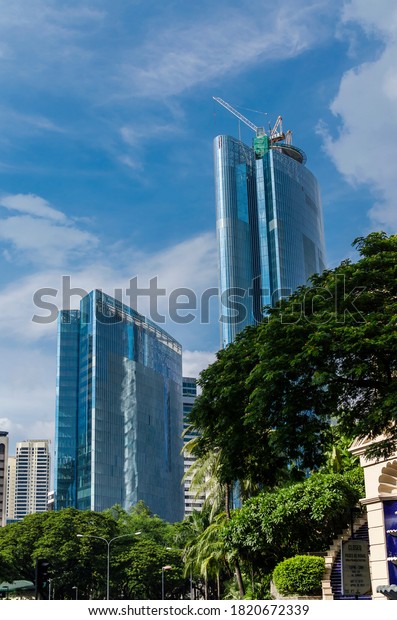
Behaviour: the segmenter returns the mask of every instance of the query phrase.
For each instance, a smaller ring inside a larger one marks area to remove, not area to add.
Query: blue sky
[[[250,144],[253,132],[212,99],[219,95],[257,125],[274,123],[280,113],[285,128],[293,131],[293,142],[307,153],[307,165],[319,180],[322,192],[328,267],[354,255],[351,245],[354,238],[377,229],[395,233],[397,223],[395,162],[397,157],[397,6],[394,0],[281,0],[219,1],[67,0],[0,1],[0,428],[10,431],[11,446],[24,438],[53,438],[56,354],[56,323],[41,325],[32,321],[33,314],[47,314],[34,308],[33,293],[42,288],[61,290],[62,276],[70,276],[71,285],[88,291],[100,287],[110,294],[117,288],[126,289],[130,279],[136,276],[140,287],[147,287],[152,277],[167,291],[158,306],[167,315],[168,294],[177,288],[189,287],[200,298],[204,290],[217,285],[212,139],[219,133],[239,134]],[[210,323],[201,324],[197,311],[195,320],[184,326],[167,320],[164,326],[184,347],[184,374],[195,375],[213,359],[219,343],[217,303],[210,303]],[[138,310],[148,312],[147,300],[141,298]],[[53,301],[62,308],[61,292]]]

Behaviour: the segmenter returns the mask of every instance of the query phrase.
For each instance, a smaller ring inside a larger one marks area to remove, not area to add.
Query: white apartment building
[[[16,443],[16,457],[10,457],[8,463],[8,480],[9,488],[7,508],[7,520],[22,520],[26,515],[47,510],[48,495],[50,488],[50,455],[49,440],[28,440]]]

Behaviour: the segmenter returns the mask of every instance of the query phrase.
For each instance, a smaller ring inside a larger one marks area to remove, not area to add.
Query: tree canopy
[[[169,565],[173,568],[167,571],[167,596],[182,598],[189,595],[189,583],[183,576],[182,552],[174,543],[176,532],[174,526],[153,515],[141,501],[128,512],[117,506],[101,513],[88,510],[82,511],[72,508],[29,515],[22,520],[10,524],[0,529],[0,580],[11,582],[20,578],[35,582],[35,566],[37,558],[45,558],[50,564],[52,593],[56,599],[73,598],[74,588],[78,588],[79,598],[101,599],[106,597],[107,553],[108,547],[105,541],[110,541],[110,597],[116,599],[120,598],[161,599],[162,567]]]
[[[232,518],[224,524],[223,535],[230,553],[237,553],[239,557],[264,573],[271,572],[279,561],[301,553],[326,551],[333,539],[343,531],[350,523],[352,510],[363,493],[363,472],[359,467],[344,474],[313,474],[304,481],[270,491],[261,493],[245,502],[241,508],[232,513]]]
[[[194,450],[198,457],[215,450],[220,452],[219,478],[231,480],[253,480],[266,488],[280,480],[286,472],[301,474],[318,469],[324,463],[325,453],[332,441],[331,425],[337,423],[341,433],[349,438],[377,438],[384,435],[386,441],[378,441],[371,451],[386,456],[396,449],[397,439],[397,236],[378,232],[356,239],[353,244],[360,255],[357,261],[346,260],[334,269],[312,276],[307,286],[302,286],[287,299],[283,300],[274,308],[267,308],[262,323],[243,331],[232,344],[218,352],[216,361],[200,374],[199,382],[203,393],[197,398],[190,416],[191,425],[200,432]]]

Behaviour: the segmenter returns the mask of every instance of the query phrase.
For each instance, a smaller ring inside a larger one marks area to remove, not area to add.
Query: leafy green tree
[[[45,558],[50,562],[51,568],[52,588],[56,598],[73,598],[73,586],[77,586],[81,597],[104,597],[106,592],[106,546],[103,541],[93,538],[78,538],[77,534],[100,536],[108,539],[117,534],[117,522],[109,516],[89,511],[79,511],[75,509],[66,509],[62,511],[39,513],[26,516],[23,520],[8,525],[0,530],[0,564],[4,563],[11,568],[7,575],[7,580],[25,579],[34,582],[36,559]]]
[[[247,382],[248,378],[260,362],[260,351],[257,340],[258,332],[256,327],[249,326],[226,348],[218,351],[216,361],[201,373],[198,382],[202,389],[202,393],[197,398],[189,415],[191,426],[199,433],[192,447],[193,454],[199,459],[215,453],[217,462],[215,475],[220,483],[231,488],[236,481],[240,481],[240,489],[249,488],[249,484],[271,487],[284,476],[287,462],[284,452],[272,449],[272,429],[263,425],[253,433],[247,422],[246,412],[251,398],[251,389]]]
[[[331,419],[336,419],[342,433],[349,438],[375,438],[385,435],[385,440],[376,444],[369,453],[387,456],[396,449],[397,441],[397,235],[388,236],[384,233],[373,233],[364,238],[357,238],[354,243],[361,258],[356,262],[344,261],[336,268],[312,277],[310,285],[302,287],[276,308],[268,310],[268,319],[258,326],[257,341],[259,360],[248,377],[249,404],[246,408],[246,423],[253,433],[260,433],[271,427],[273,431],[273,442],[305,466],[312,468],[317,462],[321,446],[327,443],[329,430],[327,426]],[[307,446],[311,436],[312,450]]]
[[[57,599],[72,598],[74,594],[74,586],[78,588],[79,598],[101,599],[106,597],[107,575],[107,555],[108,547],[105,541],[112,541],[110,548],[110,597],[115,598],[139,594],[138,598],[161,598],[161,567],[172,564],[172,571],[167,572],[168,597],[183,598],[189,591],[189,584],[183,576],[182,552],[174,546],[175,526],[164,521],[151,513],[143,503],[139,503],[128,512],[117,506],[102,513],[72,509],[28,515],[22,520],[0,529],[0,562],[3,580],[27,579],[31,581],[35,580],[35,564],[38,557],[47,559],[51,566],[52,592]]]
[[[165,521],[153,513],[143,501],[140,501],[132,507],[129,511],[124,510],[121,506],[117,505],[108,510],[104,511],[104,515],[109,515],[114,518],[117,522],[120,533],[134,533],[139,531],[141,536],[146,537],[164,546],[173,546],[174,529],[173,525]]]
[[[115,579],[118,583],[119,592],[116,598],[121,598],[149,600],[157,600],[162,598],[162,567],[171,566],[164,571],[165,591],[165,598],[170,599],[187,598],[189,591],[189,585],[183,574],[183,564],[180,549],[167,548],[146,537],[139,537],[133,546],[125,549],[117,557],[114,564]]]
[[[200,434],[192,451],[199,459],[214,452],[218,458],[216,479],[230,489],[237,480],[243,490],[247,482],[268,489],[287,479],[299,479],[324,465],[334,440],[333,425],[337,422],[340,433],[348,439],[385,436],[385,441],[378,441],[367,453],[388,455],[397,447],[397,322],[397,236],[379,232],[354,240],[360,257],[356,262],[344,261],[337,268],[312,276],[309,286],[303,286],[275,308],[268,308],[263,322],[242,332],[233,343],[218,353],[216,361],[200,374],[199,382],[203,393],[197,398],[190,416],[191,425]]]
[[[308,552],[325,551],[334,538],[350,523],[351,512],[364,492],[363,473],[360,467],[343,474],[314,474],[305,480],[270,492],[263,492],[245,502],[242,507],[234,512],[230,521],[224,523],[223,535],[231,553],[239,554],[247,566],[252,566],[258,578],[272,571],[277,563],[288,557]]]
[[[320,473],[343,473],[359,466],[359,457],[350,453],[351,439],[342,433],[339,426],[334,425],[330,428],[328,444],[324,448],[324,455],[325,461],[323,466],[319,470]]]

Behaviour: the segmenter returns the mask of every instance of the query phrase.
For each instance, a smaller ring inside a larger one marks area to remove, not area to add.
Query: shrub
[[[277,565],[273,572],[273,581],[278,591],[284,596],[289,595],[315,596],[321,594],[321,583],[323,576],[325,565],[325,561],[323,557],[298,555],[285,560]]]

